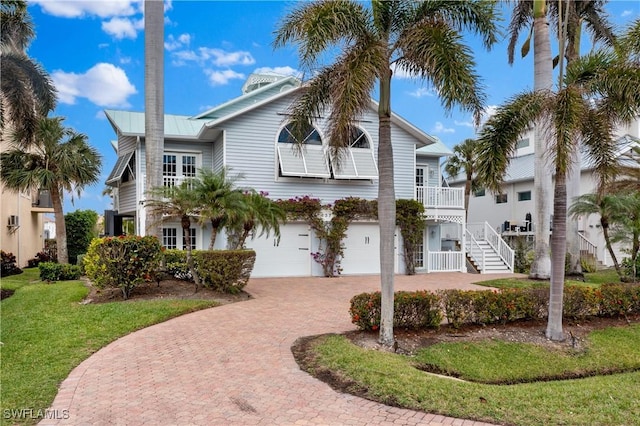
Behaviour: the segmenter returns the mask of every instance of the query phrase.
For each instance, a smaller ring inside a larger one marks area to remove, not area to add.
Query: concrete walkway
[[[125,336],[102,349],[80,364],[61,385],[50,410],[61,420],[43,420],[40,425],[298,425],[312,424],[335,425],[484,425],[479,422],[467,421],[387,406],[350,395],[339,393],[299,369],[289,349],[297,337],[355,329],[348,316],[349,299],[357,293],[379,290],[379,276],[358,276],[354,277],[321,278],[251,279],[246,289],[255,299],[188,314]],[[477,289],[471,282],[505,276],[478,275],[455,273],[440,273],[414,276],[396,276],[395,290],[440,289],[450,288]]]

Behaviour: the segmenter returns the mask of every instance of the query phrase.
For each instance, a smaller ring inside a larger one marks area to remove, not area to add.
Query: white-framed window
[[[507,193],[500,193],[502,194],[497,194],[495,200],[496,198],[496,204],[500,204],[507,203],[508,201],[508,197]]]
[[[474,192],[474,196],[477,197],[481,197],[485,196],[486,192],[485,188],[480,188]]]
[[[528,191],[518,192],[518,201],[530,201],[532,198],[532,194],[530,190]]]
[[[423,187],[426,185],[424,185],[426,181],[425,179],[426,175],[426,167],[422,166],[418,166],[420,167],[416,167],[415,174],[415,181],[416,187]]]
[[[352,127],[350,132],[348,148],[342,150],[340,158],[336,158],[332,155],[330,156],[333,173],[335,179],[378,179],[378,171],[371,142],[365,133],[360,128]]]
[[[291,125],[287,125],[279,132],[277,148],[280,174],[281,176],[298,177],[330,178],[331,174],[327,163],[321,137],[317,130],[313,127],[309,128],[306,132],[302,141],[298,141],[293,135]]]
[[[162,244],[164,248],[169,249],[177,249],[177,228],[171,227],[164,228],[163,226],[162,231]]]
[[[179,153],[165,152],[163,156],[163,164],[162,168],[163,172],[163,186],[167,187],[176,185],[186,179],[196,177],[197,170],[200,166],[200,154],[190,153]]]

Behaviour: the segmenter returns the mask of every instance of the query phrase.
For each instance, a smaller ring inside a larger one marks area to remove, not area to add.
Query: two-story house
[[[501,192],[497,194],[481,189],[471,194],[468,212],[468,229],[486,223],[508,241],[514,241],[523,238],[530,242],[534,240],[535,221],[534,172],[534,132],[529,132],[518,142],[516,151],[508,167]],[[612,260],[606,247],[603,233],[601,227],[599,214],[580,216],[577,220],[581,253],[593,255],[602,265],[613,266]],[[635,156],[633,149],[640,147],[640,118],[625,127],[617,130],[617,156],[622,159]],[[597,183],[589,159],[585,156],[580,156],[580,172],[579,195],[595,192]],[[446,180],[451,187],[464,188],[465,176],[460,173],[458,176],[450,177]],[[613,248],[619,261],[625,257],[622,244],[614,244]],[[636,160],[631,159],[633,165]]]
[[[357,122],[351,145],[339,162],[328,154],[325,117],[320,117],[303,142],[303,150],[295,150],[287,119],[287,112],[301,83],[297,78],[268,75],[251,75],[243,87],[243,95],[195,116],[165,115],[163,169],[165,185],[196,175],[198,169],[227,170],[244,178],[237,185],[266,192],[271,199],[286,199],[298,196],[310,196],[328,204],[349,196],[372,200],[377,198],[378,188],[377,152],[378,138],[377,104],[372,100],[371,106]],[[399,116],[392,115],[392,139],[394,147],[395,196],[399,199],[417,199],[425,203],[427,226],[419,255],[419,271],[465,271],[464,243],[464,207],[462,190],[442,187],[439,159],[452,153],[449,149]],[[139,234],[145,229],[144,199],[145,147],[144,113],[107,110],[106,115],[118,136],[113,145],[119,157],[106,183],[113,187],[115,211],[106,216],[108,234],[119,234],[126,223]],[[281,238],[258,237],[245,243],[257,252],[253,276],[320,276],[323,271],[310,255],[318,249],[318,242],[306,222],[289,222],[281,227]],[[379,232],[377,222],[360,221],[350,224],[344,243],[344,256],[341,263],[344,274],[374,274],[379,272]],[[182,231],[179,223],[163,223],[163,244],[167,248],[182,248]],[[195,238],[194,248],[207,248],[211,230],[208,226],[195,225],[190,231]],[[396,237],[396,272],[404,273],[400,236]],[[216,239],[216,248],[225,248],[227,240],[223,237]]]

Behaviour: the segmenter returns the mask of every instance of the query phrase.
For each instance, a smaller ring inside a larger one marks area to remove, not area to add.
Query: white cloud
[[[188,34],[181,34],[176,38],[170,34],[164,44],[165,50],[172,51],[189,45],[192,37]]]
[[[51,76],[58,91],[60,103],[70,104],[74,104],[77,98],[86,98],[93,103],[102,107],[128,107],[129,105],[127,98],[137,92],[136,88],[129,81],[124,71],[120,68],[108,63],[99,63],[83,74],[69,73],[59,70],[54,71]]]
[[[393,78],[406,79],[415,78],[418,77],[414,74],[409,73],[406,69],[400,67],[395,63],[391,65],[392,76]]]
[[[495,115],[499,106],[495,105],[488,105],[484,110],[482,113],[480,126],[481,127],[485,124],[488,119]]]
[[[209,77],[209,81],[212,86],[225,85],[232,79],[244,79],[246,75],[234,71],[229,69],[225,70],[205,70],[205,74]]]
[[[409,92],[409,95],[418,98],[427,97],[431,97],[435,96],[435,92],[431,89],[427,88],[419,88],[413,92]]]
[[[142,0],[111,0],[107,1],[85,0],[63,1],[39,0],[30,0],[31,3],[40,5],[43,12],[57,17],[74,18],[92,16],[103,18],[118,16],[130,16],[140,12],[142,9]]]
[[[625,18],[630,16],[633,15],[633,11],[629,10],[625,10],[621,13],[621,17],[625,17]]]
[[[299,71],[289,66],[282,66],[280,67],[261,67],[254,70],[254,73],[259,74],[274,75],[289,76],[293,76],[298,78],[302,78],[302,72]]]
[[[212,64],[218,67],[227,67],[237,65],[252,65],[256,62],[250,52],[244,51],[226,51],[222,49],[214,48],[201,47],[196,50],[178,50],[171,53],[173,59],[172,64],[179,66],[184,65],[188,62],[194,62],[200,65]]]
[[[439,122],[436,122],[431,132],[434,133],[455,133],[455,129],[445,127],[443,123]]]
[[[106,33],[118,39],[125,39],[123,38],[136,39],[138,30],[144,29],[144,20],[142,19],[137,20],[126,18],[115,17],[108,21],[104,21],[102,24],[102,30]]]
[[[466,127],[475,128],[475,126],[473,122],[467,121],[460,121],[454,120],[454,124],[458,126]]]

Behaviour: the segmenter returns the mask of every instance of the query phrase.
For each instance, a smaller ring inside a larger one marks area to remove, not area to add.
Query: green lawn
[[[549,280],[534,280],[526,278],[504,278],[485,281],[474,283],[478,285],[496,288],[545,288],[549,286]],[[619,283],[620,280],[614,269],[607,269],[591,273],[585,273],[585,282],[578,280],[566,280],[564,285],[579,285],[584,286],[597,287],[604,283]]]
[[[493,423],[525,426],[530,425],[640,425],[640,371],[570,380],[537,382],[512,385],[493,385],[460,381],[428,374],[415,368],[416,358],[360,348],[352,344],[344,336],[321,337],[320,343],[315,349],[321,366],[332,370],[353,381],[352,385],[366,388],[370,398],[389,404],[460,418],[480,420]],[[515,350],[516,357],[511,359],[508,353],[489,344],[468,344],[466,348],[450,346],[445,348],[458,369],[463,370],[468,363],[487,364],[485,370],[477,373],[483,377],[489,377],[507,367],[523,372],[528,369],[528,365],[513,366],[534,359],[552,369],[560,366],[561,362],[547,352],[533,352],[525,355]],[[616,345],[614,353],[621,354],[638,341],[638,326],[624,329],[634,335],[607,336],[598,346],[597,352],[602,349],[600,345]],[[618,364],[622,360],[608,360],[605,349],[603,353],[586,355],[591,361],[573,360],[580,369],[584,363],[601,368]],[[639,362],[637,348],[621,362],[637,366]],[[496,351],[502,354],[494,359]],[[482,360],[472,361],[474,356]]]
[[[41,410],[48,408],[55,396],[59,385],[78,364],[102,347],[122,336],[156,323],[193,311],[215,306],[215,302],[200,300],[172,300],[128,302],[118,302],[102,304],[79,304],[89,291],[80,281],[70,281],[51,284],[41,283],[38,279],[38,268],[24,270],[23,274],[2,278],[2,288],[17,290],[15,294],[0,303],[1,319],[0,354],[2,362],[0,377],[2,385],[1,411],[26,409]],[[3,417],[3,423],[12,422]]]

